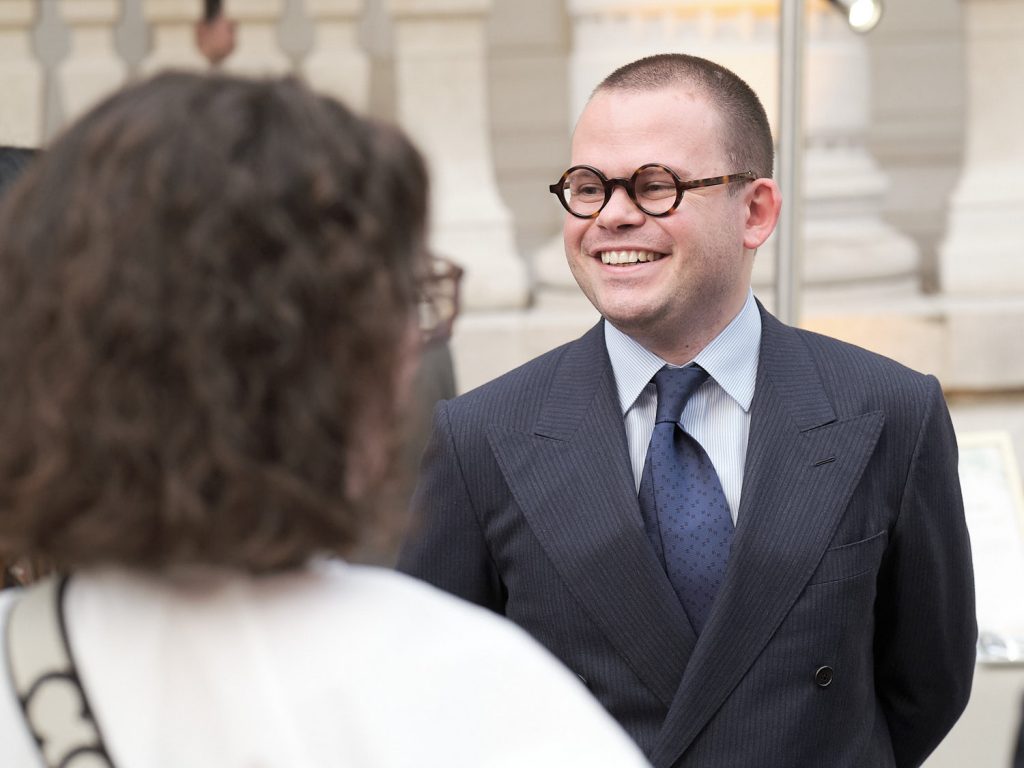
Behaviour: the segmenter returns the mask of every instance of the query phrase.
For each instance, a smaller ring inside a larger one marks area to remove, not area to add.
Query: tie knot
[[[657,408],[656,423],[677,423],[689,398],[708,377],[708,372],[695,364],[680,368],[662,367],[653,378],[657,392]]]

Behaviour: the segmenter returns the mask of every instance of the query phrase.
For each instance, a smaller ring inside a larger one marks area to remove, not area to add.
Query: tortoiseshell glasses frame
[[[635,205],[645,214],[655,217],[669,216],[679,205],[686,190],[755,180],[757,175],[747,171],[695,180],[683,180],[671,169],[659,163],[649,163],[640,167],[628,178],[620,177],[608,178],[598,169],[588,165],[575,165],[564,172],[558,182],[549,186],[549,191],[556,196],[566,211],[577,218],[588,219],[597,217],[610,200],[616,186],[622,186]]]
[[[446,258],[435,255],[430,257],[428,272],[418,279],[419,302],[418,307],[419,325],[423,342],[430,343],[450,338],[452,333],[454,321],[460,310],[460,285],[463,274],[463,268]]]

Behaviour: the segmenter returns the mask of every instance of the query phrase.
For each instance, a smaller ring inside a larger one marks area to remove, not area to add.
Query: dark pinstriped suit
[[[938,382],[862,349],[784,326],[762,310],[763,333],[741,505],[725,580],[703,633],[697,639],[646,537],[641,520],[616,390],[600,324],[581,338],[439,408],[414,502],[421,523],[403,549],[399,568],[505,615],[525,628],[576,672],[658,766],[871,768],[918,765],[943,737],[966,705],[973,674],[975,627],[971,561],[958,481],[956,444]],[[824,688],[815,672],[830,666],[833,680]]]

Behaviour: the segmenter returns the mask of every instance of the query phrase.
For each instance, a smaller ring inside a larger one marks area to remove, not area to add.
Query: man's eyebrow
[[[663,166],[671,170],[678,176],[681,181],[687,181],[696,178],[689,170],[683,169],[668,162],[656,160],[651,160],[644,164],[655,164]],[[637,166],[638,168],[642,166]]]

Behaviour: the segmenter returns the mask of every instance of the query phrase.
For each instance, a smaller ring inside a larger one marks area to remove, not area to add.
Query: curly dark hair
[[[374,447],[388,443],[395,431],[396,389],[414,331],[417,277],[425,264],[426,172],[422,158],[397,129],[369,122],[292,79],[257,81],[225,76],[169,73],[118,92],[77,122],[29,169],[0,214],[0,529],[0,561],[26,555],[48,558],[66,570],[102,563],[158,568],[186,562],[263,572],[299,565],[318,553],[346,554],[376,525]]]

